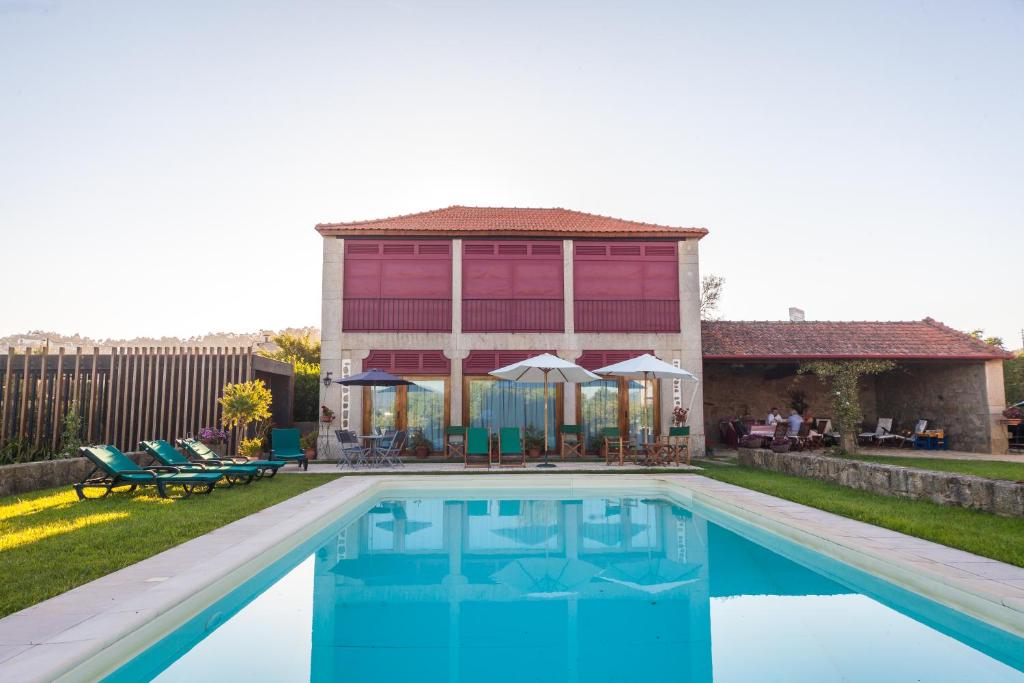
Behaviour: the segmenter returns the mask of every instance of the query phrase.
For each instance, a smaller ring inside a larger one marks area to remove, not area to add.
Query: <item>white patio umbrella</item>
[[[548,409],[549,383],[577,384],[601,379],[597,375],[571,362],[548,353],[544,353],[492,371],[488,374],[499,378],[512,381],[528,383],[544,382],[544,443],[545,461],[541,466],[555,466],[548,462]]]
[[[643,380],[642,390],[643,398],[643,418],[646,422],[647,391],[646,393],[647,379],[667,379],[698,382],[698,378],[690,372],[666,362],[650,354],[643,354],[636,357],[595,370],[596,374],[628,378],[639,378]],[[695,389],[691,396],[688,409],[692,409],[692,404],[696,393]]]

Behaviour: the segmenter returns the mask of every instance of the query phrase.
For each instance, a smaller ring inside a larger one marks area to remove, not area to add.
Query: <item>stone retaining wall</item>
[[[0,466],[0,497],[30,492],[36,490],[68,485],[83,480],[93,468],[92,464],[84,457],[43,461]],[[126,454],[139,465],[151,464],[153,459],[141,452]]]
[[[814,454],[796,453],[776,453],[769,450],[739,449],[739,464],[743,466],[774,471],[790,475],[826,481],[878,494],[920,500],[928,500],[939,504],[970,508],[1007,516],[1024,517],[1024,484],[981,477],[845,459]]]

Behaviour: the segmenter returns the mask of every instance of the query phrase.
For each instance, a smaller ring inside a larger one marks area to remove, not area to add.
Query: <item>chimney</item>
[[[789,307],[789,320],[792,322],[801,322],[805,321],[805,313],[803,309],[795,307]]]

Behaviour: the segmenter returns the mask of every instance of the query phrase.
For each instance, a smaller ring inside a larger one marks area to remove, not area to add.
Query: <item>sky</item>
[[[701,270],[725,277],[722,318],[751,320],[785,319],[789,305],[804,308],[810,320],[911,320],[930,316],[961,329],[981,328],[1021,347],[1020,264],[1024,258],[1024,0],[861,0],[857,2],[630,1],[90,2],[0,0],[0,335],[35,329],[108,337],[179,335],[320,324],[321,243],[315,223],[380,217],[454,205],[560,207],[669,225],[706,227],[711,233],[701,242]]]

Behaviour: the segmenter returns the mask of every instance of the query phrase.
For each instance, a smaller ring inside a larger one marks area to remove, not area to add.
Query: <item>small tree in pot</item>
[[[430,454],[432,447],[432,443],[424,435],[421,429],[414,430],[410,436],[409,447],[417,459],[426,459]]]
[[[263,450],[263,444],[269,425],[272,394],[261,379],[246,382],[225,385],[222,397],[217,400],[223,408],[222,421],[223,426],[229,429],[238,428],[240,437],[239,454],[248,457],[258,456]],[[247,437],[250,425],[256,429],[253,437]]]
[[[316,431],[311,431],[304,435],[300,439],[300,446],[303,450],[307,460],[315,459],[317,454],[317,443],[318,435]]]

